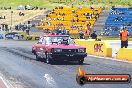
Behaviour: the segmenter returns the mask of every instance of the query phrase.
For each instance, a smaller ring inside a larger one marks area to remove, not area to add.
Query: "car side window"
[[[37,44],[42,44],[43,40],[43,36],[42,38],[40,38]]]
[[[46,42],[45,38],[43,38],[42,43],[42,44],[46,44]]]

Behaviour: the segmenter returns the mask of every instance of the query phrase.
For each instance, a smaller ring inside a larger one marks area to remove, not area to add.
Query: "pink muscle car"
[[[47,35],[42,37],[41,37],[37,44],[34,44],[32,48],[32,54],[33,52],[36,56],[36,60],[44,60],[47,64],[51,63],[50,64],[54,62],[55,61],[59,60],[60,61],[78,61],[79,64],[83,64],[84,59],[87,55],[86,50],[86,48],[75,44],[73,40],[67,35]]]

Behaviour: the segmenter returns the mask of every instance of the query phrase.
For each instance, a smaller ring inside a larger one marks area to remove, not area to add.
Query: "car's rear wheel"
[[[83,64],[84,60],[85,59],[82,59],[78,61],[79,64]]]

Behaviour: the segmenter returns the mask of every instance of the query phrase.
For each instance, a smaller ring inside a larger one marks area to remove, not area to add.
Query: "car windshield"
[[[68,36],[49,36],[51,37],[46,37],[46,44],[51,44],[55,43],[58,44],[62,44],[62,43],[65,39],[68,43],[69,44],[74,44],[74,41]]]

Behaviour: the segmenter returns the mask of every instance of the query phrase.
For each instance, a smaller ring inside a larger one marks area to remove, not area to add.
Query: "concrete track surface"
[[[0,40],[0,72],[7,81],[15,88],[132,88],[132,82],[128,84],[87,84],[82,86],[78,85],[76,81],[76,77],[77,69],[80,65],[77,64],[72,62],[58,63],[54,65],[47,64],[43,62],[37,61],[36,62],[35,57],[31,52],[31,46],[38,41],[14,41]],[[84,68],[86,69],[87,73],[96,74],[128,74],[132,75],[132,63],[129,63],[123,62],[107,59],[102,59],[97,57],[87,56],[83,65]],[[111,44],[115,44],[116,43],[111,42]]]

